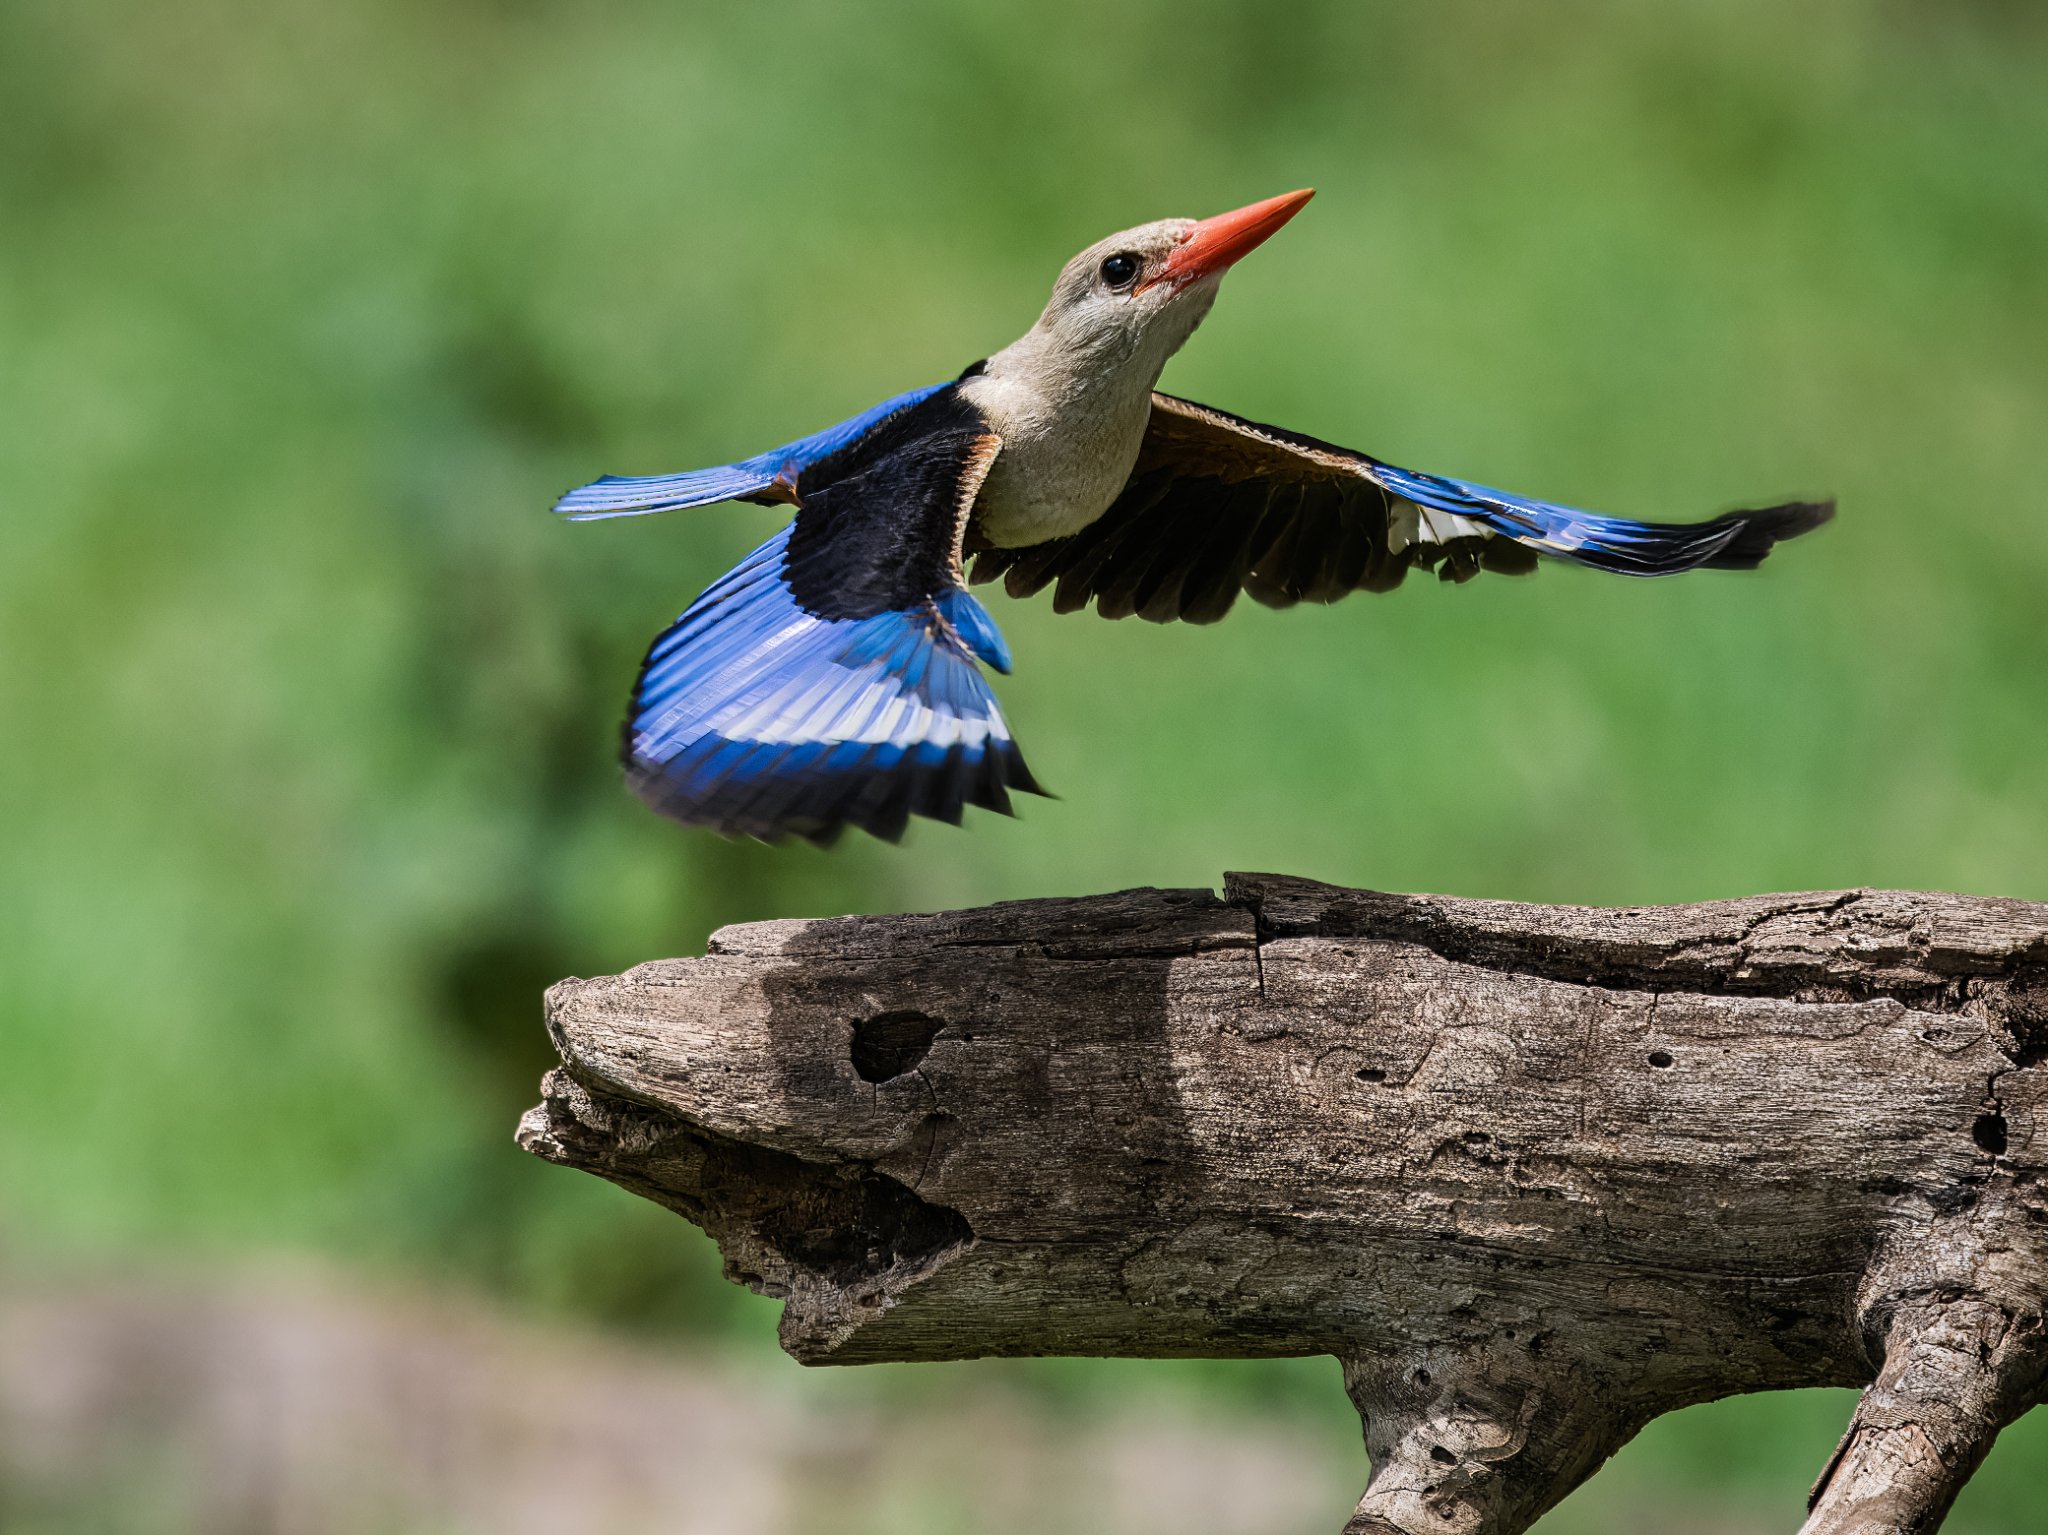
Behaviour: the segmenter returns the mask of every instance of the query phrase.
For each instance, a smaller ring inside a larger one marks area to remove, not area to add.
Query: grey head
[[[1137,458],[1150,412],[1151,391],[1162,369],[1208,313],[1226,269],[1283,225],[1313,194],[1301,190],[1206,220],[1166,219],[1141,225],[1094,243],[1065,264],[1042,315],[1026,335],[994,355],[959,387],[999,434],[1002,446],[976,501],[976,537],[998,546],[1020,547],[1073,532],[1104,512],[1121,488]]]
[[[1205,220],[1169,218],[1140,225],[1095,242],[1071,259],[1060,273],[1046,307],[1031,331],[989,361],[989,372],[1023,374],[1055,397],[1112,381],[1149,390],[1164,365],[1206,317],[1227,269],[1277,230],[1313,195],[1304,189]]]

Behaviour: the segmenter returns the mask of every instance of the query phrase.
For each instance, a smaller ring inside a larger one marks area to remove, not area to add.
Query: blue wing
[[[959,551],[975,496],[1001,445],[984,416],[946,385],[900,397],[833,429],[740,465],[656,482],[605,482],[564,500],[580,517],[649,510],[774,482],[798,505],[795,519],[697,599],[648,651],[622,737],[629,785],[655,809],[683,823],[774,842],[793,835],[824,844],[849,825],[893,841],[913,814],[958,823],[969,804],[1009,813],[1011,791],[1040,792],[976,663],[1008,671],[1008,650],[989,615],[960,585]],[[622,501],[610,511],[593,508],[599,492]]]
[[[1156,392],[1144,440],[1127,485],[1103,516],[1075,534],[1022,549],[984,548],[975,556],[974,581],[1003,577],[1010,596],[1025,597],[1056,582],[1054,609],[1065,613],[1093,604],[1104,617],[1213,623],[1230,611],[1241,591],[1270,606],[1334,602],[1354,591],[1392,591],[1411,569],[1433,570],[1443,579],[1462,582],[1480,571],[1527,572],[1547,556],[1622,574],[1658,577],[1699,568],[1753,568],[1778,542],[1816,528],[1833,514],[1832,502],[1799,502],[1735,512],[1696,524],[1666,524],[1607,517],[1458,480],[1406,470],[1353,450]]]
[[[956,585],[913,607],[856,618],[824,618],[807,611],[791,593],[786,577],[791,528],[785,527],[700,597],[649,649],[622,742],[630,785],[655,809],[685,823],[774,842],[793,834],[824,844],[848,824],[893,841],[913,814],[958,823],[966,804],[1009,813],[1009,789],[1040,793],[974,657],[1007,671],[1007,653],[986,611]]]
[[[833,453],[853,445],[882,422],[922,402],[949,385],[942,383],[902,393],[830,428],[733,464],[662,476],[607,476],[560,497],[552,510],[576,521],[643,515],[737,499],[765,496],[772,500],[792,499],[788,491],[802,472]]]
[[[1694,524],[1664,524],[1608,517],[1471,483],[1374,462],[1366,472],[1373,481],[1418,507],[1445,514],[1554,557],[1615,573],[1647,577],[1680,573],[1698,568],[1747,569],[1757,567],[1776,542],[1812,530],[1832,516],[1832,502],[1798,503],[1732,513]]]

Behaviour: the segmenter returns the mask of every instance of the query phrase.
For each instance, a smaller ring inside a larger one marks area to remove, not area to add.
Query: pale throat
[[[961,395],[985,413],[1003,444],[975,502],[975,524],[981,536],[996,547],[1025,547],[1078,532],[1103,514],[1122,490],[1137,460],[1150,416],[1151,393],[1164,366],[1195,326],[1187,323],[1141,339],[1128,355],[1105,367],[1072,356],[1037,329],[989,359],[986,371],[961,383]]]

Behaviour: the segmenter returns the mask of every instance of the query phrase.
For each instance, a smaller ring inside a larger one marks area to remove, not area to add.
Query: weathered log
[[[716,1237],[730,1277],[783,1300],[783,1347],[811,1364],[1032,1354],[1338,1356],[1363,1423],[1373,1471],[1349,1532],[1506,1535],[1523,1530],[1657,1414],[1740,1391],[1867,1385],[1843,1444],[1815,1487],[1808,1535],[1933,1530],[2000,1429],[2048,1391],[2048,1139],[2037,1135],[2048,1079],[2048,905],[1933,894],[1852,891],[1610,911],[1376,894],[1269,876],[1229,876],[1224,893],[1149,890],[941,914],[751,924],[715,934],[707,954],[553,988],[547,1018],[563,1062],[519,1130],[523,1147],[664,1203]]]

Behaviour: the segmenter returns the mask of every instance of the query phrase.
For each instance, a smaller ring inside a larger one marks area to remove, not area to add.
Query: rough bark
[[[1933,1530],[2001,1427],[2040,1399],[2048,1376],[2046,1140],[2036,1135],[2048,1072],[2048,906],[1946,895],[1853,891],[1606,911],[1377,894],[1269,876],[1229,876],[1224,893],[1149,890],[932,915],[760,923],[715,934],[708,954],[552,989],[548,1022],[563,1061],[520,1128],[522,1146],[667,1204],[719,1240],[730,1277],[784,1300],[783,1346],[810,1363],[1030,1354],[1338,1356],[1374,1467],[1351,1533],[1506,1535],[1523,1530],[1658,1413],[1741,1391],[1820,1385],[1868,1386],[1841,1448],[1817,1484],[1806,1535]]]

